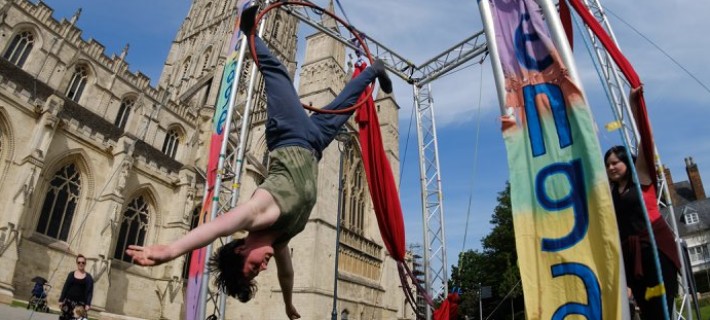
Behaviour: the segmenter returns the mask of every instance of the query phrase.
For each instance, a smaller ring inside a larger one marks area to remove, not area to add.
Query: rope
[[[461,252],[463,253],[465,249],[470,218],[472,201],[477,164],[478,156],[479,139],[480,131],[480,126],[482,103],[483,74],[483,68],[481,68],[480,75],[479,84],[480,82],[479,90],[479,94],[477,116],[477,126],[475,138],[474,156],[473,171],[471,179],[471,189],[468,203],[465,227],[464,235],[463,239]],[[458,266],[458,270],[459,276],[463,271],[463,265],[462,261],[461,256],[459,256]],[[458,288],[456,285],[452,290]]]
[[[483,68],[481,68],[479,83],[480,83],[479,92],[479,97],[477,115],[477,126],[475,138],[475,142],[473,162],[473,171],[471,179],[471,191],[469,197],[466,221],[462,247],[461,251],[462,253],[465,249],[470,217],[472,201],[473,196],[476,172],[478,156],[478,152],[480,131],[480,121],[481,117],[480,115],[482,107],[482,99],[483,77]],[[459,272],[461,272],[461,262],[459,259]]]
[[[254,25],[251,30],[247,33],[248,36],[250,49],[254,63],[259,67],[258,59],[256,54],[255,43],[255,33],[256,27],[267,12],[285,5],[298,5],[311,8],[319,11],[329,16],[349,30],[354,37],[360,44],[362,48],[361,50],[368,59],[371,66],[374,61],[367,45],[358,32],[356,32],[354,27],[334,14],[312,3],[296,0],[294,1],[280,1],[268,6],[258,14],[255,20]],[[301,103],[304,108],[313,112],[329,114],[348,114],[361,107],[367,101],[364,99],[350,107],[337,110],[325,110]],[[372,89],[366,89],[366,92],[371,95],[372,93]]]
[[[706,85],[692,73],[682,65],[668,53],[664,50],[658,45],[634,27],[617,15],[612,11],[605,7],[603,8],[620,21],[631,29],[648,42],[657,49],[664,55],[671,60],[674,64],[680,68],[688,75],[697,83],[704,88],[706,92],[710,93],[710,88]]]
[[[398,189],[401,190],[402,176],[403,175],[406,161],[406,157],[408,149],[408,142],[411,135],[411,130],[413,121],[412,120],[414,116],[414,112],[415,108],[413,106],[412,111],[410,117],[409,127],[408,129],[407,136],[405,144],[405,148],[404,153],[402,159],[402,163],[400,167],[400,173],[401,171]]]
[[[495,311],[502,305],[503,301],[505,301],[521,283],[521,280],[519,280],[513,288],[511,288],[503,299],[502,299],[485,319],[486,320],[490,319],[491,316],[494,315]]]

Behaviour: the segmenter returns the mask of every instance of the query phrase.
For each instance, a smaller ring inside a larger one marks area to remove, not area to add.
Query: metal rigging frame
[[[470,60],[488,53],[485,33],[482,29],[418,66],[366,34],[360,34],[372,55],[384,61],[387,69],[393,74],[412,85],[417,125],[423,222],[425,282],[424,286],[433,299],[444,299],[448,291],[448,280],[445,237],[443,198],[434,112],[434,101],[430,83]],[[595,45],[596,56],[603,69],[608,98],[622,123],[625,140],[635,143],[637,130],[632,118],[624,90],[625,84],[607,53],[599,44],[590,33],[591,40]],[[231,167],[219,166],[219,172],[234,179],[229,205],[234,206],[238,197],[239,185],[244,157],[244,147],[248,136],[249,116],[250,108],[244,108],[244,114],[237,113],[232,122],[238,128],[237,121],[242,121],[237,151],[226,155],[226,146],[222,147],[224,157],[231,160]],[[357,52],[358,48],[347,34],[359,31],[353,27],[348,28],[343,26],[335,27],[323,25],[320,12],[302,6],[285,6],[279,8],[303,22],[331,37]],[[598,0],[584,0],[585,4],[605,27],[616,42]],[[253,96],[253,84],[256,68],[252,68],[252,75],[247,92],[248,97]],[[660,173],[664,192],[668,193],[662,169]],[[427,307],[426,315],[429,319],[432,314],[431,307]],[[224,310],[223,297],[220,297],[220,310]],[[683,287],[687,289],[687,280],[684,275]],[[673,226],[677,236],[677,226],[673,218]],[[230,143],[228,138],[222,143]],[[660,165],[659,157],[656,164]],[[219,319],[223,318],[222,311]]]

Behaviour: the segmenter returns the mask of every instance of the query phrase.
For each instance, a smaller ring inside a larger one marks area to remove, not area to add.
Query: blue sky
[[[645,94],[656,141],[661,158],[671,170],[676,181],[687,180],[683,158],[693,156],[707,182],[710,177],[710,93],[643,37],[648,38],[670,55],[704,84],[710,87],[710,43],[707,39],[710,21],[706,16],[710,11],[710,2],[685,0],[666,1],[646,0],[641,7],[635,2],[606,0],[603,4],[610,14],[610,21],[622,50],[636,69],[645,85]],[[482,65],[475,63],[464,69],[432,83],[436,111],[449,264],[453,264],[460,249],[480,249],[480,238],[490,231],[489,219],[496,204],[496,194],[503,189],[508,176],[506,154],[500,132],[498,104],[489,64],[487,60]],[[107,54],[119,53],[127,42],[131,46],[127,60],[132,71],[140,70],[157,82],[170,45],[192,2],[187,0],[116,1],[100,0],[44,0],[55,11],[54,18],[69,18],[79,7],[84,8],[78,25],[83,31],[83,39],[94,38],[105,46]],[[370,36],[417,64],[423,62],[483,28],[476,1],[372,0],[344,1],[342,3],[351,22]],[[411,122],[412,108],[412,88],[402,81],[395,80],[395,96],[401,107],[400,122],[402,175],[401,194],[406,223],[408,243],[422,242],[422,227],[416,128]],[[599,136],[602,150],[621,142],[619,132],[605,132],[602,126],[612,120],[611,112],[588,53],[577,33],[576,57],[578,69],[593,113],[601,130]],[[472,202],[467,241],[463,243],[469,196]],[[309,34],[314,31],[308,27],[302,27],[301,34]]]

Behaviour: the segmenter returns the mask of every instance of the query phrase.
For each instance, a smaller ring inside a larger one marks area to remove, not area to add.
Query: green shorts
[[[298,146],[288,146],[275,149],[270,154],[270,160],[267,177],[259,187],[269,192],[274,198],[281,211],[279,219],[266,230],[277,230],[283,233],[274,244],[281,243],[289,240],[304,229],[317,198],[317,184],[318,162],[313,152],[306,148]]]

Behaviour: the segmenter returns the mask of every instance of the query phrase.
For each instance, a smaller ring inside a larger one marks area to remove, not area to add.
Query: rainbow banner
[[[239,72],[241,68],[241,62],[239,58],[239,53],[242,42],[242,33],[239,28],[239,15],[235,22],[221,82],[217,104],[213,120],[213,132],[211,137],[207,170],[206,191],[199,219],[200,224],[210,221],[213,204],[218,203],[218,195],[214,193],[222,144],[225,133],[225,126],[229,109],[233,107],[234,85],[239,78]],[[192,251],[188,275],[188,285],[185,299],[186,305],[186,320],[201,320],[205,315],[199,315],[199,305],[207,302],[199,300],[200,289],[203,284],[203,273],[207,257],[206,247]],[[249,5],[250,1],[238,1],[238,12],[240,13]]]
[[[532,0],[490,0],[495,32],[495,39],[505,79],[505,106],[509,112],[502,119],[502,131],[508,153],[512,204],[516,244],[525,298],[527,319],[549,319],[562,320],[571,315],[592,320],[622,319],[622,290],[618,231],[607,179],[590,111],[580,89],[572,82],[552,41],[538,5]]]

